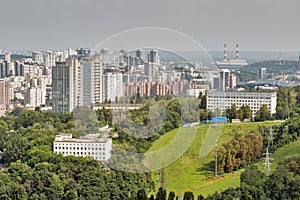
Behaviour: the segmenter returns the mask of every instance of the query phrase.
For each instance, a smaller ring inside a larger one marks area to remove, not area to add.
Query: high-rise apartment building
[[[4,107],[4,108],[9,106],[10,102],[10,82],[8,80],[4,79],[0,79],[0,107]]]
[[[235,75],[234,74],[230,74],[229,79],[229,88],[232,89],[236,88],[237,83],[237,79]]]
[[[73,110],[74,106],[75,99],[74,98],[74,81],[75,81],[73,77],[74,70],[74,66],[70,65],[65,62],[56,62],[56,64],[52,69],[52,109],[54,112],[63,113],[70,112]]]
[[[154,64],[160,65],[160,60],[159,51],[155,49],[153,50],[151,50],[149,55],[148,55],[149,57],[148,58],[149,62],[156,63]]]
[[[33,53],[32,51],[32,60],[39,63],[44,63],[44,54],[38,51],[34,51]]]
[[[118,72],[105,72],[107,73],[103,74],[103,100],[107,100],[115,101],[115,99],[121,97],[123,93],[122,74]]]
[[[258,80],[262,80],[263,81],[267,80],[267,69],[265,68],[260,68],[258,71]]]
[[[10,63],[7,61],[3,61],[5,62],[0,63],[0,78],[4,78],[9,77],[10,73]]]
[[[78,72],[78,101],[79,101],[78,105],[86,105],[84,106],[94,105],[96,102],[101,103],[103,98],[102,97],[102,82],[103,68],[101,60],[101,54],[97,54],[87,58],[83,58],[80,62],[80,64]]]
[[[220,91],[227,91],[225,90],[229,88],[230,80],[230,70],[226,69],[222,69],[220,72],[220,80],[219,78],[220,88],[219,86]]]

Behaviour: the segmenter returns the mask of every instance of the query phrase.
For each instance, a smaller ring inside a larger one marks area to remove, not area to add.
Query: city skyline
[[[2,35],[0,39],[0,49],[19,50],[48,50],[84,47],[94,47],[109,37],[120,32],[140,27],[161,27],[179,31],[193,38],[209,51],[221,51],[224,43],[233,44],[239,43],[244,51],[299,51],[300,42],[298,38],[300,32],[298,19],[300,15],[297,9],[299,2],[295,0],[291,0],[287,2],[270,0],[242,2],[234,0],[224,1],[190,1],[186,2],[172,1],[159,2],[155,0],[141,3],[137,1],[96,1],[92,0],[71,2],[67,0],[59,1],[45,1],[30,0],[26,1],[2,1],[1,5],[4,9],[0,12],[0,17],[4,19]],[[179,50],[195,50],[193,46],[184,45],[179,42],[176,46],[184,48]],[[125,43],[124,48],[128,48]]]

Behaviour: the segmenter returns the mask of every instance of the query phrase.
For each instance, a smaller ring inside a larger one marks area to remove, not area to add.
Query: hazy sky
[[[299,10],[300,0],[179,0],[63,0],[0,0],[0,17],[1,21],[0,38],[0,49],[32,50],[36,49],[43,50],[50,50],[81,47],[93,47],[110,36],[122,31],[138,27],[151,26],[169,28],[185,33],[193,38],[209,50],[218,50],[222,51],[224,43],[229,43],[229,49],[234,50],[234,45],[239,42],[241,50],[300,51],[300,14]],[[188,46],[178,50],[187,50]],[[180,42],[176,45],[181,46]]]

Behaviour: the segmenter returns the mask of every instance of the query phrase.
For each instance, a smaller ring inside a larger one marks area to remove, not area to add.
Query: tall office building
[[[73,101],[74,107],[77,106],[78,106],[78,91],[79,77],[79,66],[80,68],[79,61],[75,58],[67,58],[65,62],[67,66],[71,66],[72,68],[72,75],[71,73],[72,79],[73,97]]]
[[[230,70],[226,69],[222,69],[220,72],[220,88],[219,86],[220,91],[227,91],[225,90],[229,88],[230,80]]]
[[[141,61],[145,61],[146,57],[145,56],[145,51],[142,49],[138,49],[136,52],[136,57],[140,59]]]
[[[0,107],[5,108],[9,106],[10,102],[10,82],[8,80],[4,79],[0,79]]]
[[[107,100],[115,101],[116,97],[118,98],[122,96],[123,92],[122,78],[122,74],[118,72],[105,72],[107,73],[103,74],[103,100]]]
[[[52,109],[54,112],[63,113],[70,112],[73,110],[74,106],[74,93],[73,95],[74,89],[74,82],[73,77],[74,69],[71,65],[67,65],[67,63],[65,62],[56,62],[56,64],[52,69]]]
[[[267,80],[267,69],[265,68],[260,68],[258,71],[258,80],[262,80],[263,81]]]
[[[9,69],[10,63],[7,61],[3,61],[5,62],[0,63],[0,78],[4,78],[9,76],[10,74]]]
[[[149,55],[148,55],[149,57],[148,58],[149,62],[154,63],[157,65],[161,64],[160,63],[160,60],[159,51],[155,49],[153,50],[151,50]]]
[[[89,106],[93,104],[94,104],[94,66],[91,60],[83,60],[82,62],[81,60],[80,66],[79,85],[78,83],[79,90],[78,95],[79,93],[79,105],[82,106]]]

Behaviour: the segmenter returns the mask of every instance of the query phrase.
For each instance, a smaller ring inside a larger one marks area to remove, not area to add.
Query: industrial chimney
[[[228,60],[227,59],[227,44],[224,44],[224,61]]]
[[[236,60],[240,59],[239,58],[239,44],[236,44]]]

